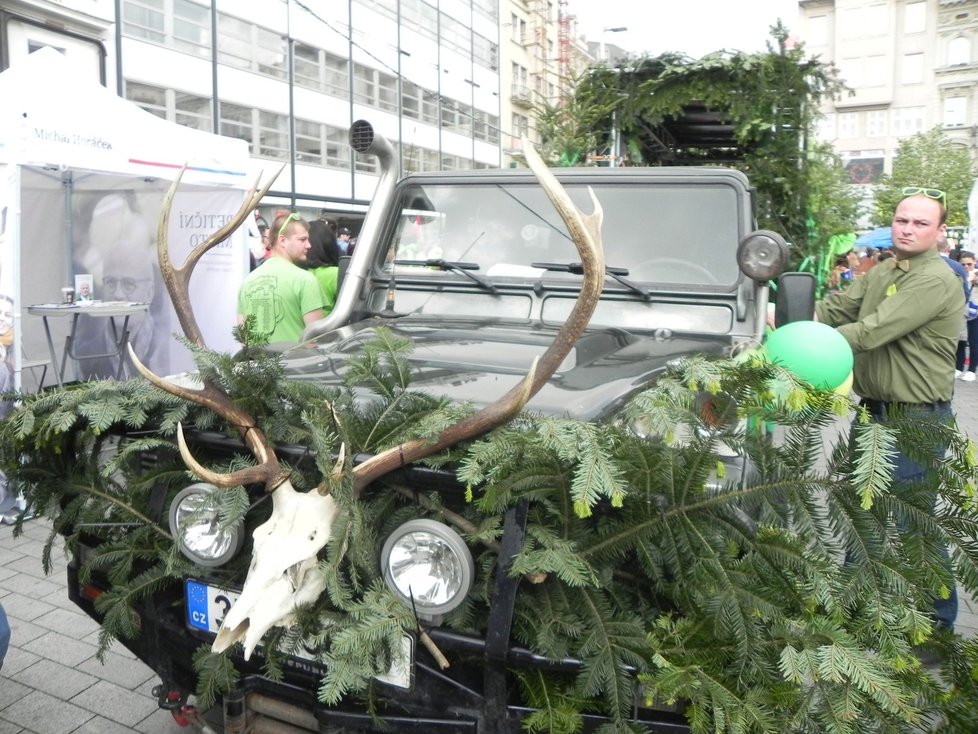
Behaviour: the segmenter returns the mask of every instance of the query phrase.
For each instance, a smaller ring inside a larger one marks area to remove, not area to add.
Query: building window
[[[323,146],[321,138],[321,124],[307,120],[295,119],[295,141],[296,151],[295,156],[297,162],[316,165],[323,165]]]
[[[293,47],[293,63],[295,84],[319,91],[323,89],[320,67],[320,51],[316,48],[295,40]]]
[[[923,131],[924,127],[924,107],[907,107],[905,108],[897,108],[892,111],[892,134],[899,137],[906,137]]]
[[[227,136],[244,140],[249,143],[249,148],[254,152],[252,109],[245,107],[225,102],[220,105],[220,134]]]
[[[926,2],[916,2],[905,5],[904,12],[904,33],[919,33],[925,31],[926,27]]]
[[[127,0],[123,7],[123,34],[131,37],[138,38],[157,43],[162,43],[166,42],[165,27],[165,16],[163,0]]]
[[[273,78],[282,79],[287,78],[286,62],[287,58],[286,40],[276,33],[222,13],[219,18],[218,29],[218,60],[222,63],[238,68],[259,73]]]
[[[209,8],[187,0],[174,0],[173,9],[173,35],[176,47],[202,57],[209,58],[211,45],[210,14]]]
[[[947,127],[955,127],[964,126],[967,122],[967,98],[963,96],[954,96],[945,98],[944,103],[944,117],[943,124]]]
[[[886,82],[886,58],[883,56],[872,56],[864,59],[864,74],[863,83],[865,87],[878,87],[883,86]]]
[[[453,49],[459,52],[464,56],[471,56],[472,50],[472,31],[468,28],[446,14],[447,13],[439,13],[441,38],[441,42],[444,47]]]
[[[434,92],[425,90],[423,93],[422,104],[422,121],[432,125],[439,125],[439,96]]]
[[[473,62],[483,67],[494,71],[498,66],[498,45],[477,33],[473,33],[472,38],[472,48]]]
[[[887,134],[887,110],[869,110],[866,114],[866,137],[881,137]]]
[[[838,114],[838,132],[839,138],[852,138],[857,136],[859,128],[858,121],[858,114],[853,112],[844,112]]]
[[[252,43],[251,36],[251,25],[245,21],[223,15],[219,18],[218,41],[218,62],[241,69],[250,70],[252,65],[251,60]]]
[[[326,165],[329,167],[348,170],[350,165],[351,153],[346,131],[327,125],[325,126],[326,140]]]
[[[522,44],[522,39],[520,29],[520,20],[515,13],[511,15],[511,40],[518,44]]]
[[[355,169],[359,172],[372,174],[377,173],[377,163],[374,155],[355,153],[354,162],[355,160]]]
[[[834,113],[828,113],[818,121],[817,125],[816,136],[818,140],[825,142],[830,142],[836,138],[836,117]]]
[[[284,160],[289,159],[289,121],[287,116],[266,111],[259,111],[259,135],[258,156]]]
[[[212,132],[212,103],[211,99],[181,92],[174,92],[174,121],[178,124],[208,132]]]
[[[401,100],[402,114],[407,117],[417,120],[421,120],[421,94],[422,90],[415,84],[404,80],[402,84]]]
[[[970,63],[971,59],[971,42],[969,38],[965,37],[958,37],[951,40],[948,46],[948,56],[947,61],[949,66],[962,65],[966,65]]]
[[[814,46],[822,46],[828,44],[828,19],[825,15],[810,17],[807,22],[806,33],[807,43]]]
[[[472,0],[472,9],[493,21],[498,21],[499,17],[499,3],[495,0]]]
[[[376,106],[376,90],[375,71],[370,68],[357,64],[354,66],[353,97],[354,101],[363,104],[371,106]]]
[[[378,94],[377,105],[379,109],[392,112],[397,113],[399,108],[398,86],[397,79],[393,76],[378,71],[377,78],[377,92]]]
[[[902,59],[901,77],[904,84],[916,84],[924,82],[924,57],[923,53],[913,53],[911,54],[905,54]]]
[[[529,136],[529,119],[527,116],[516,113],[512,113],[512,135],[517,139]]]
[[[329,95],[343,99],[349,99],[349,65],[347,59],[323,52],[323,59],[325,70],[325,90]]]
[[[125,85],[125,97],[143,109],[163,119],[167,119],[166,94],[164,89],[127,81]]]
[[[288,52],[286,39],[277,33],[264,28],[255,27],[256,42],[255,49],[255,59],[258,72],[267,76],[280,79],[288,79],[287,66]]]

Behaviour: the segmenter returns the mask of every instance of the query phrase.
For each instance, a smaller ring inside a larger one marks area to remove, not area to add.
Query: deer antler
[[[471,416],[448,428],[433,441],[411,441],[378,454],[354,468],[355,485],[359,490],[384,474],[486,432],[511,420],[551,377],[584,331],[599,300],[604,281],[604,258],[600,235],[603,211],[593,191],[588,189],[594,210],[589,216],[580,212],[531,144],[524,140],[523,150],[527,162],[567,227],[580,256],[583,269],[583,280],[579,297],[569,316],[548,348],[534,364],[525,378],[499,399]]]
[[[234,405],[228,395],[207,381],[198,389],[178,386],[155,375],[142,365],[130,347],[130,354],[139,372],[160,389],[213,410],[237,428],[259,465],[232,473],[220,474],[202,467],[191,455],[180,427],[177,436],[182,458],[192,472],[221,488],[261,481],[272,495],[272,517],[254,531],[253,559],[241,595],[225,617],[212,650],[222,652],[236,642],[244,641],[246,660],[269,627],[285,623],[297,605],[315,600],[324,588],[324,579],[315,566],[318,552],[328,541],[338,507],[326,491],[298,493],[281,467],[267,437],[257,426],[252,416]],[[590,192],[594,212],[588,216],[580,212],[529,143],[523,145],[527,161],[565,223],[578,250],[583,266],[583,282],[577,303],[549,347],[530,370],[527,376],[498,400],[446,430],[433,441],[410,441],[375,456],[352,470],[356,488],[363,487],[392,470],[482,434],[511,420],[552,375],[582,334],[599,299],[604,280],[604,266],[600,240],[602,210],[594,194]],[[165,282],[188,340],[204,345],[189,301],[189,280],[196,263],[208,249],[227,237],[244,219],[270,187],[271,182],[244,203],[235,218],[191,252],[182,268],[174,268],[169,258],[166,231],[170,208],[180,179],[175,180],[165,199],[160,223],[159,258]]]
[[[194,268],[202,256],[233,233],[257,206],[285,167],[284,163],[263,188],[257,189],[260,176],[249,193],[249,197],[243,201],[235,216],[206,240],[195,247],[189,254],[181,268],[174,267],[171,261],[168,242],[169,218],[173,200],[186,167],[182,168],[168,190],[163,200],[158,228],[158,257],[162,276],[186,338],[199,346],[205,345],[190,304],[189,291],[189,281]]]

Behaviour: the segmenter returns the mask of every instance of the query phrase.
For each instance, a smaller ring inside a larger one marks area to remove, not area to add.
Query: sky
[[[589,41],[600,41],[603,35],[606,44],[614,44],[631,53],[655,55],[668,51],[682,52],[695,59],[713,51],[724,49],[751,52],[766,50],[765,42],[770,39],[769,28],[781,17],[791,34],[798,33],[798,0],[567,0],[566,13],[577,16],[578,32],[586,36]],[[602,33],[602,28],[628,27],[627,31]]]

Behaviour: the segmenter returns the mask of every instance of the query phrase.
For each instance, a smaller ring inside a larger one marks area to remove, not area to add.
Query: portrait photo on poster
[[[75,273],[91,274],[91,296],[104,303],[120,301],[148,303],[148,312],[133,315],[128,322],[129,342],[144,363],[157,373],[169,371],[167,347],[171,331],[169,327],[169,304],[165,301],[166,293],[159,275],[154,232],[159,212],[160,192],[152,188],[138,192],[128,189],[78,191],[74,197],[73,266]],[[82,315],[78,323],[77,353],[83,357],[78,366],[81,379],[111,377],[116,373],[117,365],[114,360],[85,355],[97,355],[112,351],[112,332],[109,320]]]
[[[75,286],[75,301],[81,303],[95,301],[94,280],[94,276],[89,273],[81,273],[74,276]]]

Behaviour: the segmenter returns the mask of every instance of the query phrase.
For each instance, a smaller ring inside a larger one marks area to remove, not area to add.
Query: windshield
[[[434,260],[478,266],[477,272],[492,279],[509,277],[573,279],[581,276],[542,268],[540,264],[569,264],[580,260],[563,223],[543,191],[534,184],[412,185],[401,193],[399,221],[387,255],[401,273],[403,267],[419,272],[423,266],[417,261]],[[737,194],[732,187],[720,184],[591,184],[604,210],[602,236],[607,266],[625,270],[630,281],[670,285],[717,286],[727,289],[734,285],[739,275],[736,259],[740,224]],[[585,184],[567,186],[570,196],[583,212],[592,211]],[[459,278],[457,270],[425,267],[432,277]]]

